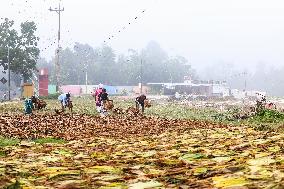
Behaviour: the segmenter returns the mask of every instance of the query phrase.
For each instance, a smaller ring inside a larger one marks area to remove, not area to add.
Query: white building
[[[225,97],[230,96],[230,88],[225,84],[227,83],[223,83],[219,84],[212,84],[212,90],[213,96],[218,96]]]

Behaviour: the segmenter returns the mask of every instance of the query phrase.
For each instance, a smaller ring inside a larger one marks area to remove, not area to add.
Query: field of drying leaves
[[[266,131],[259,131],[247,126],[234,126],[200,120],[175,119],[152,117],[148,114],[144,116],[135,116],[127,114],[113,115],[106,118],[99,118],[92,110],[92,103],[88,100],[74,101],[75,114],[56,115],[51,107],[32,116],[24,116],[21,109],[23,104],[12,104],[1,107],[0,126],[1,139],[0,146],[0,188],[20,188],[31,189],[58,188],[65,189],[88,188],[114,189],[125,188],[227,188],[233,189],[258,188],[284,188],[284,182],[284,134],[270,130]],[[54,102],[49,102],[50,106],[55,106]]]

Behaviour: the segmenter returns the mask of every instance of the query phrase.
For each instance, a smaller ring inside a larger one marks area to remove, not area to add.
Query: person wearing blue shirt
[[[25,98],[25,114],[32,114],[33,105],[32,100],[27,98],[26,100]]]
[[[64,111],[65,106],[66,108],[67,102],[70,98],[70,96],[71,96],[69,92],[67,93],[61,94],[58,98],[58,99],[60,102],[62,107],[62,111]]]

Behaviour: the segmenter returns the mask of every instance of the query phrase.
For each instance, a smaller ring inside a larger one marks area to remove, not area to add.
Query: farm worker
[[[25,114],[32,114],[33,104],[31,99],[25,99]]]
[[[103,88],[101,93],[100,93],[98,97],[99,97],[99,101],[101,102],[109,100],[108,99],[108,93],[107,93],[105,88]]]
[[[62,107],[62,111],[64,111],[65,106],[66,107],[68,99],[69,101],[71,96],[70,92],[67,93],[61,94],[58,98],[58,99],[60,102]]]
[[[100,113],[105,113],[106,111],[105,106],[108,100],[109,100],[108,97],[108,93],[107,93],[105,88],[103,88],[101,93],[100,93],[98,97],[99,99],[99,101],[101,105]]]
[[[146,100],[146,96],[143,94],[139,96],[135,99],[136,104],[136,108],[138,111],[139,108],[139,104],[142,108],[142,114],[144,111],[144,104],[145,106],[144,101]]]
[[[103,88],[103,84],[99,84],[98,89],[96,90],[94,95],[96,103],[96,107],[98,112],[101,112],[101,103],[99,95],[102,93]]]
[[[267,107],[265,108],[270,109],[276,109],[276,105],[272,102],[268,102],[267,105]]]
[[[33,104],[33,107],[36,108],[37,108],[38,102],[38,98],[34,95],[30,98]]]

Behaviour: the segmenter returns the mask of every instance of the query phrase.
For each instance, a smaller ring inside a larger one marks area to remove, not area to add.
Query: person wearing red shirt
[[[103,88],[103,84],[99,84],[98,89],[96,90],[94,95],[96,103],[96,107],[98,112],[101,112],[101,103],[100,96],[102,92]]]

